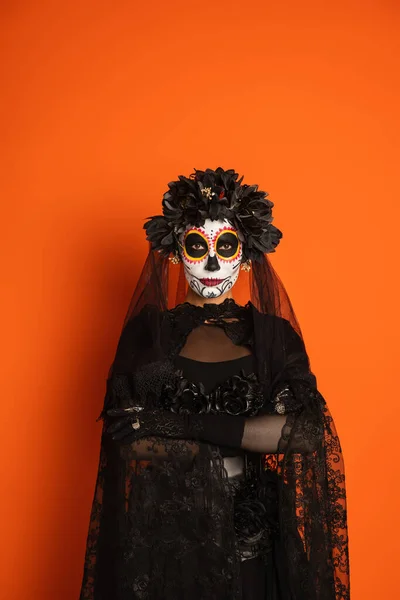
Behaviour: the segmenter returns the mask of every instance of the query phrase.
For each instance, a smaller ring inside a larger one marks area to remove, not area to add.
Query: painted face
[[[180,238],[181,249],[180,250],[186,277],[190,287],[199,295],[205,298],[217,298],[231,289],[237,280],[239,273],[242,256],[242,245],[238,238],[236,231],[227,220],[216,220],[206,219],[202,227],[188,226]]]

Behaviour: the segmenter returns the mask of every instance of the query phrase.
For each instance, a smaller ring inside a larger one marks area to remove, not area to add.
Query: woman
[[[272,223],[272,204],[258,187],[244,184],[235,171],[220,168],[193,173],[170,183],[163,199],[163,215],[151,217],[145,225],[150,251],[130,305],[107,382],[107,390],[102,414],[103,427],[98,474],[89,527],[81,600],[349,600],[349,576],[345,478],[340,442],[328,406],[318,390],[295,314],[286,292],[266,255],[274,252],[283,234]],[[250,270],[251,302],[239,306],[230,295],[241,270]],[[176,293],[176,306],[168,310],[168,297]]]

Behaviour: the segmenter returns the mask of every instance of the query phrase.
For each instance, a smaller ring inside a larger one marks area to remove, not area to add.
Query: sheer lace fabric
[[[276,329],[268,316],[260,313],[250,304],[243,308],[231,301],[216,309],[181,305],[171,311],[146,311],[129,323],[121,338],[113,371],[110,376],[103,412],[109,407],[145,403],[152,389],[161,399],[165,386],[174,386],[179,355],[197,361],[219,363],[254,355],[257,378],[262,388],[263,404],[256,415],[247,418],[243,441],[249,447],[233,450],[237,455],[245,451],[249,480],[238,505],[238,491],[228,480],[222,448],[187,440],[147,438],[128,446],[116,446],[103,436],[96,487],[90,522],[81,600],[181,599],[204,600],[243,599],[240,565],[239,538],[263,538],[261,560],[271,579],[278,582],[273,591],[266,591],[267,600],[349,600],[345,479],[340,444],[331,414],[318,390],[300,336],[288,323]]]

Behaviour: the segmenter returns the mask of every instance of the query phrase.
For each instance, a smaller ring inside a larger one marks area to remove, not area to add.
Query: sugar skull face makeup
[[[227,220],[216,220],[206,219],[202,227],[188,226],[180,238],[180,251],[185,271],[185,275],[190,287],[199,295],[205,298],[217,298],[231,289],[236,282],[238,277],[242,258],[242,245],[235,230]]]

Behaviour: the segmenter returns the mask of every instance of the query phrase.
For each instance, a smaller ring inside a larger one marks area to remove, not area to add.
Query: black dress
[[[121,335],[101,415],[107,415],[108,408],[151,404],[159,409],[179,413],[221,413],[245,416],[247,421],[268,418],[261,435],[267,451],[258,454],[235,448],[223,448],[193,440],[151,437],[120,446],[103,433],[87,543],[80,600],[349,600],[347,580],[347,544],[344,479],[340,445],[329,410],[317,388],[302,341],[287,321],[281,320],[275,328],[276,317],[260,313],[250,302],[243,308],[230,299],[221,305],[192,306],[186,303],[166,312],[147,306],[127,324]],[[271,444],[271,420],[283,407],[287,420],[276,451]],[[276,331],[283,336],[282,342],[276,338]]]
[[[256,378],[257,365],[248,345],[234,344],[222,328],[207,324],[203,324],[190,333],[180,355],[175,357],[174,365],[185,380],[203,388],[204,394],[217,396],[226,389],[228,382],[235,378],[238,384],[245,384],[244,376]],[[274,562],[274,555],[272,548],[267,561],[255,552],[251,552],[256,556],[244,556],[242,551],[240,563],[240,578],[243,600],[279,600],[283,597],[279,590],[279,582]],[[260,457],[244,450],[227,447],[220,447],[219,449],[228,473],[228,478],[234,494],[246,475],[246,465],[259,465]],[[230,412],[239,414],[243,413],[243,399],[236,395],[229,395]],[[278,531],[277,512],[272,516],[275,520],[275,531]],[[262,413],[262,405],[252,412],[257,415]],[[215,360],[223,357],[225,360]],[[201,360],[196,359],[201,356]]]
[[[255,368],[253,356],[249,355],[233,359],[215,362],[206,362],[179,356],[175,359],[175,365],[182,373],[185,379],[196,384],[203,384],[206,394],[214,391],[231,377],[244,374],[249,375],[254,373]],[[271,593],[266,595],[267,579],[267,567],[259,556],[257,556],[240,562],[241,580],[243,595],[243,600],[254,600],[279,599],[278,590],[274,594],[271,589],[277,583],[269,579],[275,574],[270,570],[268,583]],[[221,454],[224,458],[233,458],[239,455],[239,451],[242,458],[248,453],[230,448],[220,448]],[[233,471],[233,478],[237,477],[237,471]],[[234,461],[225,461],[229,466]]]

